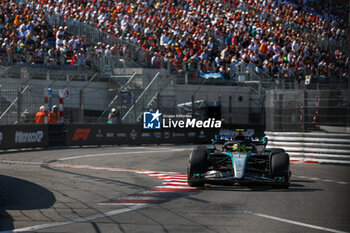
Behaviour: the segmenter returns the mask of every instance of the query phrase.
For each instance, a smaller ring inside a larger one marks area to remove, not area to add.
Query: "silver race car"
[[[289,181],[291,176],[289,155],[281,148],[267,149],[267,138],[263,138],[258,141],[254,141],[247,139],[242,135],[237,135],[232,139],[225,138],[215,139],[212,146],[196,146],[191,153],[188,161],[187,176],[188,184],[193,187],[201,187],[206,184],[221,185],[226,185],[243,184],[261,182],[271,185],[275,188],[280,188],[287,189],[290,185]]]

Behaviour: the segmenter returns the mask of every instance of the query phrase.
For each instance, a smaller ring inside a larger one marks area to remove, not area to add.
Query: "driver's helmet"
[[[247,152],[246,145],[244,144],[241,145],[237,143],[234,143],[232,146],[232,151],[236,151],[245,153]]]
[[[240,146],[238,143],[233,143],[232,146],[232,151],[236,151],[239,150]]]

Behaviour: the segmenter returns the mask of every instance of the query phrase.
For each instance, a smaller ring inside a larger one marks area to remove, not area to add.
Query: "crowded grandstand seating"
[[[95,1],[79,0],[75,1],[35,0],[28,1],[23,5],[18,5],[13,1],[2,1],[0,12],[1,48],[1,60],[6,62],[9,58],[16,63],[26,62],[59,65],[63,63],[70,66],[77,64],[77,59],[81,64],[92,65],[88,58],[93,54],[109,54],[114,55],[119,51],[126,56],[131,56],[127,46],[108,44],[104,41],[94,44],[89,42],[89,38],[77,37],[68,33],[69,29],[55,24],[55,17],[60,17],[89,24],[151,54],[150,65],[157,68],[162,61],[172,61],[177,71],[189,71],[198,70],[209,73],[220,73],[230,80],[234,73],[248,68],[277,78],[294,79],[301,81],[309,77],[316,77],[321,80],[349,79],[348,67],[349,59],[342,47],[332,48],[320,45],[320,40],[315,40],[315,36],[323,40],[336,40],[339,44],[348,43],[349,33],[346,29],[348,25],[345,20],[331,1],[316,2],[326,7],[329,11],[319,11],[320,7],[315,7],[315,1],[302,0],[285,1],[249,0],[220,1],[198,0],[152,1]],[[313,31],[313,35],[300,31],[302,28]],[[343,5],[347,1],[336,1]]]
[[[348,24],[348,11],[349,7],[345,0],[323,1],[322,2],[313,0],[287,0],[283,1],[279,0],[278,1],[256,0],[255,1],[249,0],[244,0],[246,6],[258,10],[263,16],[263,17],[271,19],[275,21],[285,22],[287,21],[293,25],[290,26],[298,27],[304,30],[312,30],[313,33],[318,33],[323,36],[329,38],[337,39],[340,41],[346,41],[348,34],[346,31]],[[240,1],[234,1],[237,6]]]
[[[89,65],[88,56],[88,52],[90,48],[86,41],[83,37],[78,38],[68,32],[66,27],[49,24],[43,11],[37,10],[28,5],[16,5],[14,2],[2,1],[0,12],[0,30],[1,34],[0,41],[0,64],[44,64],[50,66],[65,65],[70,66],[74,66],[80,63],[80,65]]]

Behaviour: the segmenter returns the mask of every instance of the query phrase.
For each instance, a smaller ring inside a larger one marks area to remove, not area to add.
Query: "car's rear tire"
[[[280,188],[284,189],[288,188],[290,183],[289,182],[290,170],[289,172],[290,162],[289,156],[288,154],[283,152],[278,152],[280,153],[276,153],[271,156],[271,176],[275,178],[275,182],[273,183],[273,187],[276,188]]]
[[[203,173],[207,170],[208,164],[208,155],[209,151],[204,147],[197,146],[199,147],[195,147],[191,153],[188,163],[187,174],[187,181],[189,186],[194,187],[203,187],[205,183],[202,181],[194,180],[197,178],[193,177],[197,174],[201,174]]]

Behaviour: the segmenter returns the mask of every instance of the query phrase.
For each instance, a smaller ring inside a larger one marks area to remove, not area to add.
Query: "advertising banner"
[[[0,125],[0,150],[12,149],[23,148],[48,147],[48,130],[47,125]]]
[[[139,133],[137,129],[125,125],[121,126],[106,124],[71,124],[67,126],[67,146],[77,145],[81,146],[82,145],[111,145],[128,144],[132,144],[138,137]]]
[[[39,125],[0,125],[0,150],[23,148],[28,148],[43,147],[65,145],[65,141],[68,146],[101,145],[129,145],[152,144],[161,144],[165,143],[176,144],[209,144],[215,135],[220,135],[230,139],[237,134],[242,134],[247,137],[251,138],[262,137],[264,134],[265,127],[260,125],[243,125],[223,124],[218,128],[175,127],[145,128],[142,124],[132,125],[96,124],[71,124],[67,125]]]
[[[67,128],[67,145],[71,146],[76,145],[82,146],[83,145],[119,145],[126,144],[131,145],[150,144],[173,143],[208,143],[218,131],[210,129],[176,129],[178,128],[170,129],[143,129],[141,125],[116,125],[108,124],[110,125],[102,124],[70,124]]]
[[[194,144],[211,143],[211,139],[213,139],[215,135],[234,136],[236,134],[241,133],[248,137],[263,137],[264,127],[248,125],[242,127],[242,125],[235,125],[223,124],[220,129],[214,128],[163,128],[145,129],[140,125],[124,125],[102,124],[71,124],[67,126],[67,146],[100,145],[129,145],[152,144],[160,144],[164,143],[179,144],[186,144],[190,143]]]

